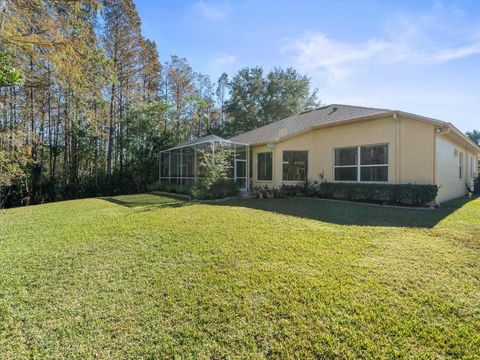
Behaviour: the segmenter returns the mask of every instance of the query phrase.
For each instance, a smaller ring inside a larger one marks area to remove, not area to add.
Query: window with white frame
[[[463,179],[464,175],[464,169],[463,164],[464,154],[463,152],[459,152],[459,179]]]
[[[357,147],[339,148],[335,149],[334,162],[334,177],[335,181],[357,182],[388,182],[388,144],[380,144],[378,145],[356,146]]]

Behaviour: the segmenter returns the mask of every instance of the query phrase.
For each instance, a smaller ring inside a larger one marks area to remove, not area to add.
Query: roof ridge
[[[306,113],[307,113],[320,110],[327,108],[335,104],[329,104],[331,105],[327,105],[319,107],[318,108],[305,110],[297,114],[291,116],[300,115]]]
[[[374,110],[387,111],[398,111],[400,110],[396,110],[384,108],[371,107],[354,105],[345,104],[333,103],[328,106],[340,106],[354,108],[358,108]]]

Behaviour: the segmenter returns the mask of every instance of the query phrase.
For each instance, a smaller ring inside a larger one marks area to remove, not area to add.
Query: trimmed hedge
[[[254,188],[254,193],[257,197],[268,198],[278,198],[296,196],[316,197],[373,203],[409,206],[424,206],[429,203],[434,201],[438,192],[438,186],[434,185],[402,184],[377,184],[355,183],[331,183],[327,182],[321,183],[306,180],[296,185],[283,185],[278,189],[272,189],[267,186]]]
[[[438,192],[438,185],[402,184],[379,184],[345,183],[320,183],[317,189],[317,195],[324,198],[340,199],[354,201],[360,201],[378,203],[385,203],[412,206],[424,206],[429,203],[434,201]]]

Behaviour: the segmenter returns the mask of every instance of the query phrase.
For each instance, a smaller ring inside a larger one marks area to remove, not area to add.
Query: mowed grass
[[[102,199],[86,199],[0,211],[0,358],[193,358],[379,358],[409,357],[432,358],[478,358],[480,346],[480,200],[456,200],[435,211],[384,208],[311,199],[258,200],[249,199],[210,204],[193,203],[151,195],[136,195]]]

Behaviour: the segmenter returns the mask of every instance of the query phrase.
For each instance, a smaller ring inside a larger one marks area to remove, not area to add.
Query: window
[[[376,182],[388,182],[388,144],[382,144],[380,145],[372,145],[335,149],[334,170],[334,177],[335,181]]]
[[[272,180],[272,152],[265,152],[263,153],[258,153],[257,156],[258,163],[257,164],[257,179],[260,180]]]
[[[463,160],[464,156],[463,152],[459,152],[459,179],[463,179],[463,171],[464,173],[463,166]]]
[[[308,170],[308,151],[283,151],[283,181],[302,181],[306,179]]]
[[[361,170],[360,177],[360,181],[375,182],[388,182],[388,145],[384,144],[385,145],[380,145],[364,146],[360,147],[361,159],[360,164]]]
[[[358,148],[356,147],[349,148],[335,149],[335,181],[357,181],[358,177]]]

